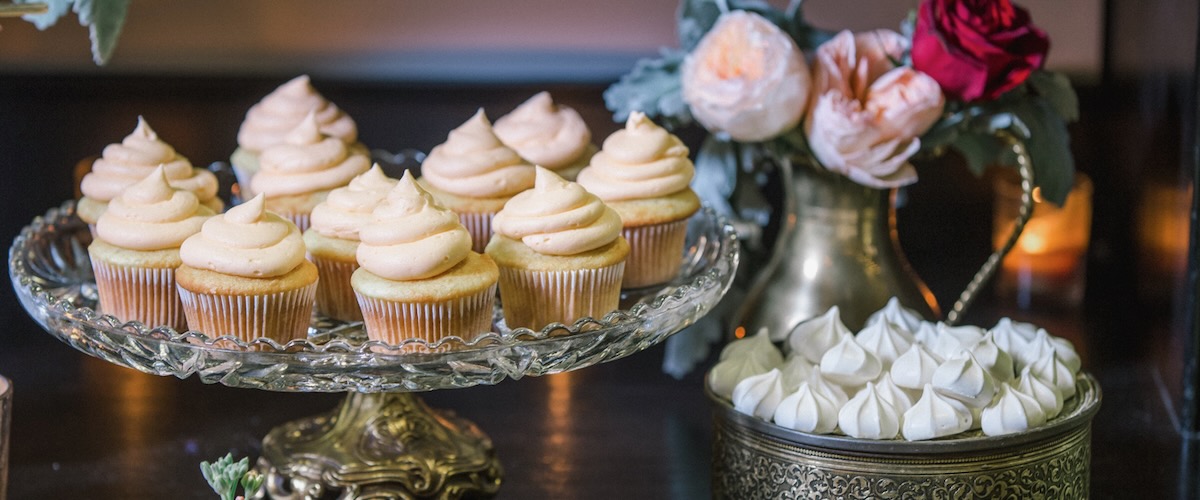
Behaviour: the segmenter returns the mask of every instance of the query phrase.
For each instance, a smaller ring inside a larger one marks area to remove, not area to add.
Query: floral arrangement
[[[696,160],[699,169],[714,164],[731,177],[746,149],[777,158],[801,155],[860,184],[881,190],[915,183],[918,173],[909,160],[919,154],[937,155],[949,148],[958,151],[977,175],[989,164],[1016,164],[1012,149],[997,135],[1006,133],[1023,143],[1031,157],[1035,182],[1044,198],[1061,205],[1069,191],[1074,171],[1065,124],[1078,118],[1078,101],[1066,76],[1042,69],[1049,47],[1048,36],[1033,24],[1027,11],[1007,0],[924,0],[897,31],[883,29],[860,33],[824,31],[806,23],[798,0],[781,11],[759,0],[683,0],[677,17],[681,49],[664,49],[659,58],[643,60],[605,92],[605,102],[620,122],[636,109],[672,128],[697,123],[711,133]],[[722,182],[725,196],[731,193],[732,182]]]
[[[19,15],[25,20],[32,23],[40,30],[44,30],[52,26],[69,11],[75,12],[81,25],[88,27],[93,57],[96,64],[103,65],[111,58],[124,22],[130,0],[13,0],[12,5],[0,7],[0,18],[10,15]]]

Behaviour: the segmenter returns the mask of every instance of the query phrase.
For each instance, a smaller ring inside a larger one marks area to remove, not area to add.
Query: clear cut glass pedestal
[[[76,349],[113,363],[155,375],[196,376],[205,382],[262,390],[301,392],[348,392],[346,399],[329,414],[294,421],[272,430],[264,440],[260,467],[268,476],[268,493],[275,498],[461,498],[490,496],[498,490],[502,473],[489,439],[478,427],[445,411],[432,410],[412,393],[497,383],[505,379],[558,373],[618,359],[656,344],[702,317],[721,299],[731,283],[738,262],[737,240],[732,227],[707,207],[691,219],[680,274],[668,284],[624,293],[622,308],[601,318],[584,318],[571,325],[551,324],[538,331],[505,328],[497,305],[497,329],[468,342],[452,337],[430,345],[417,339],[395,346],[367,340],[360,324],[339,324],[314,316],[309,337],[281,345],[267,338],[247,343],[229,337],[211,338],[200,332],[178,332],[166,327],[152,328],[96,312],[95,284],[86,249],[91,237],[86,224],[76,217],[72,201],[35,219],[13,242],[9,256],[10,278],[23,307],[48,332]]]

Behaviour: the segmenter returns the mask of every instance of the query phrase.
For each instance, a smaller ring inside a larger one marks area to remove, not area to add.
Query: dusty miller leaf
[[[47,12],[40,14],[31,14],[22,16],[23,19],[33,24],[40,30],[44,30],[52,26],[64,15],[70,10],[74,0],[14,0],[14,3],[22,4],[37,3],[43,3],[47,5]]]
[[[677,50],[663,49],[661,58],[653,59],[643,59],[638,61],[631,72],[625,75],[603,93],[607,108],[614,112],[614,121],[625,122],[632,111],[641,111],[651,118],[658,118],[666,126],[674,128],[691,123],[692,118],[689,110],[682,98],[682,90],[679,72],[685,54]]]
[[[124,23],[130,0],[75,0],[74,10],[77,14],[81,25],[88,25],[93,59],[97,65],[104,65],[110,59]]]

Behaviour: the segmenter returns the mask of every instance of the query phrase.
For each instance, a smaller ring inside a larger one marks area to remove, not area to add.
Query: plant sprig
[[[250,496],[258,492],[262,486],[264,479],[262,475],[250,470],[248,456],[236,462],[233,461],[232,452],[211,463],[203,460],[200,465],[201,472],[212,489],[224,500],[236,500],[238,487],[242,488],[246,496]]]

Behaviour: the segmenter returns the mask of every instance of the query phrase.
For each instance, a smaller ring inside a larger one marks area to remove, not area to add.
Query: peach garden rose
[[[916,170],[907,160],[920,149],[920,136],[939,119],[944,106],[944,98],[937,82],[925,74],[906,66],[896,66],[906,47],[905,38],[887,29],[855,34],[843,31],[816,50],[813,83],[813,100],[805,124],[806,135],[813,154],[825,168],[845,175],[863,185],[882,189],[911,184],[917,180]]]
[[[802,117],[808,97],[810,82],[809,68],[794,40],[768,20],[756,14],[739,10],[723,14],[684,61],[681,72],[682,96],[697,121],[712,133],[723,135],[740,142],[755,142],[767,140],[796,127]]]

